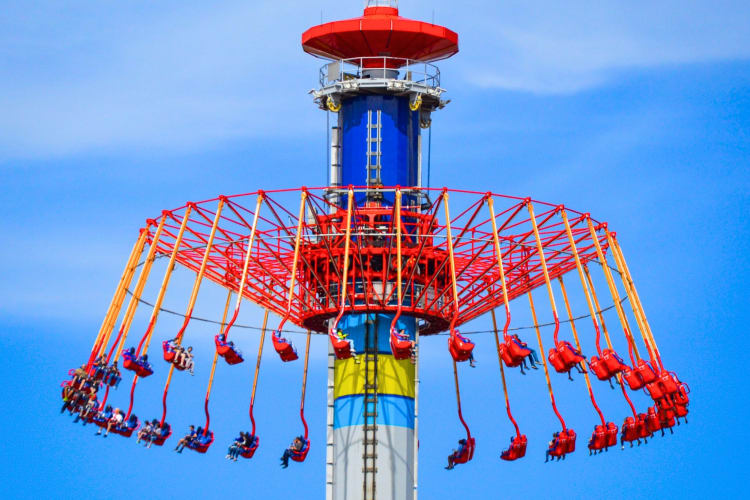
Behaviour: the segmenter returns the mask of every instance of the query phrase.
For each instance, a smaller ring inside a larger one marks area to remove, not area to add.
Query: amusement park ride
[[[215,440],[209,414],[209,395],[218,358],[233,366],[246,360],[230,338],[244,298],[265,310],[250,401],[250,435],[235,446],[240,457],[251,459],[259,445],[253,412],[269,311],[282,318],[271,334],[274,349],[283,363],[305,358],[300,416],[304,431],[287,456],[303,463],[312,445],[304,415],[305,389],[311,334],[324,334],[330,344],[326,491],[328,499],[416,498],[420,346],[422,339],[448,330],[447,350],[452,357],[459,419],[467,434],[449,460],[449,468],[472,460],[476,442],[461,412],[458,365],[473,360],[474,343],[457,331],[460,325],[490,312],[508,416],[516,435],[500,458],[510,461],[525,457],[528,441],[513,417],[506,388],[506,371],[535,362],[536,351],[517,335],[509,335],[512,301],[528,301],[552,407],[560,423],[546,455],[559,459],[576,450],[577,433],[567,426],[555,403],[551,372],[567,374],[573,369],[582,372],[597,419],[587,443],[590,452],[645,439],[672,427],[687,415],[689,389],[664,364],[615,233],[588,214],[526,198],[422,186],[422,130],[430,127],[433,112],[445,106],[438,68],[431,63],[458,53],[458,35],[445,27],[400,17],[395,1],[368,1],[363,17],[313,26],[301,36],[304,51],[329,61],[320,71],[320,88],[312,93],[317,105],[338,117],[331,135],[330,186],[256,192],[189,203],[146,222],[135,243],[86,363],[63,384],[64,408],[110,432],[129,437],[134,433],[161,446],[173,432],[166,420],[168,391],[175,370],[192,369],[192,355],[182,345],[202,283],[208,280],[228,293],[220,330],[213,340],[216,347],[205,401],[206,425],[183,443],[188,448],[204,454]],[[146,357],[175,265],[192,270],[196,275],[181,328],[172,339],[161,342],[163,362]],[[149,382],[166,372],[162,414],[146,433],[132,411],[138,381]],[[155,259],[169,258],[145,332],[134,340],[128,336]],[[591,373],[599,380],[618,385],[631,412],[620,426],[606,419],[595,398]],[[579,285],[588,315],[586,331],[595,337],[596,352],[584,357],[567,290],[568,272]],[[133,373],[127,412],[114,412],[107,404],[109,393],[121,381],[116,362],[122,357],[122,368]],[[551,347],[545,352],[532,291],[539,288],[555,322]],[[605,325],[594,275],[606,282],[606,290],[617,313],[618,325]],[[308,330],[304,354],[284,338],[284,327],[290,323]],[[646,390],[654,404],[640,413],[631,399],[632,392]],[[561,332],[558,304],[563,304],[570,332]],[[620,358],[613,344],[619,332],[624,336]],[[494,311],[504,309],[504,323],[499,330]]]

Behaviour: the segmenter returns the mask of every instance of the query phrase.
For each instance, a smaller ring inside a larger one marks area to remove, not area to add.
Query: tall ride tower
[[[420,190],[422,175],[422,129],[430,126],[432,112],[444,106],[439,69],[430,62],[453,56],[458,50],[458,35],[445,27],[400,17],[396,0],[369,0],[361,17],[313,26],[302,35],[302,46],[306,52],[331,61],[320,70],[320,88],[312,94],[321,109],[335,112],[338,120],[331,133],[330,197],[346,206],[344,194],[346,186],[358,186],[355,197],[356,205],[373,207],[374,219],[383,218],[381,227],[376,219],[365,224],[373,231],[373,247],[388,239],[389,219],[397,197],[393,190],[381,191],[381,186],[401,186],[404,194],[398,205],[416,213],[426,200]],[[399,500],[416,498],[417,479],[417,389],[418,359],[395,359],[389,343],[392,324],[418,343],[418,318],[403,314],[394,322],[394,312],[378,312],[374,307],[372,312],[344,314],[335,326],[347,334],[360,354],[358,358],[338,359],[330,354],[327,454],[327,500],[391,498]],[[388,278],[373,283],[376,293],[391,297],[389,306],[396,306],[395,281]],[[409,303],[411,296],[406,290],[403,302]]]

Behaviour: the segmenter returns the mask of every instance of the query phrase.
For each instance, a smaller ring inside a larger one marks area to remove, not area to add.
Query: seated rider
[[[190,346],[185,350],[183,352],[183,356],[181,360],[181,365],[183,369],[187,369],[191,375],[194,375],[194,364],[192,350],[192,346]]]
[[[460,458],[465,451],[467,444],[467,439],[460,439],[458,442],[459,446],[458,449],[454,449],[452,453],[448,457],[448,466],[444,468],[448,470],[453,469],[455,465],[455,461]]]
[[[224,457],[229,460],[237,461],[237,458],[241,451],[241,447],[244,440],[244,435],[245,433],[241,431],[239,437],[235,438],[230,446],[229,446],[227,455]]]
[[[150,436],[153,430],[153,426],[152,422],[146,421],[143,427],[138,431],[136,443],[140,443],[142,441],[150,440]],[[147,443],[144,443],[144,447],[145,445]]]
[[[107,437],[109,433],[113,427],[116,429],[121,425],[124,419],[124,415],[119,408],[115,408],[114,412],[113,412],[111,417],[107,421],[107,426],[106,431],[103,437]],[[101,427],[96,434],[99,435],[101,434]]]
[[[299,454],[304,447],[305,441],[303,436],[299,436],[294,438],[294,439],[290,446],[285,450],[283,455],[281,458],[281,468],[287,468],[288,464],[289,458],[295,454]]]
[[[527,343],[523,342],[517,334],[511,335],[511,340],[517,344],[520,348],[526,349],[530,351],[530,353],[527,357],[530,363],[531,369],[539,369],[536,365],[541,363],[536,350],[530,347]],[[526,358],[524,358],[523,366],[527,368],[526,363]]]
[[[337,339],[340,341],[345,341],[349,344],[349,348],[352,356],[354,357],[358,356],[355,349],[353,340],[347,338],[348,336],[343,330],[339,328],[336,333]]]
[[[197,435],[196,428],[190,424],[188,433],[181,439],[179,440],[175,449],[178,453],[182,453],[185,446],[191,445],[196,441]]]
[[[148,361],[148,354],[144,354],[139,357],[137,363],[145,369],[149,371],[151,371],[151,366],[149,362]]]

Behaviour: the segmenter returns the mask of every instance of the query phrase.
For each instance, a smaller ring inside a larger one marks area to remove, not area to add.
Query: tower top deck
[[[302,34],[302,46],[305,51],[319,57],[333,60],[363,58],[367,65],[368,58],[389,57],[394,61],[407,60],[425,62],[434,61],[450,57],[458,52],[458,34],[446,27],[401,17],[396,2],[379,0],[368,2],[361,17],[331,22],[311,27]]]

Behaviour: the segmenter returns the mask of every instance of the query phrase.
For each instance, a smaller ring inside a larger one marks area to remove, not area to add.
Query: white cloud
[[[105,149],[171,148],[200,148],[233,139],[285,134],[291,137],[319,132],[319,118],[306,91],[315,85],[319,62],[301,53],[299,34],[317,21],[359,15],[361,4],[342,6],[340,2],[244,2],[232,1],[194,4],[135,2],[120,5],[83,3],[77,8],[49,2],[5,10],[0,26],[0,157],[44,157]],[[436,21],[460,32],[461,52],[448,68],[451,81],[482,87],[542,93],[569,93],[604,84],[624,69],[750,57],[749,7],[742,1],[567,1],[458,2],[413,0],[401,2],[402,15],[430,20],[434,9]]]

